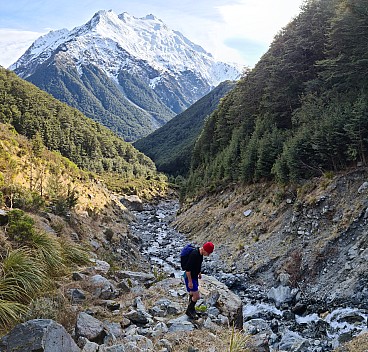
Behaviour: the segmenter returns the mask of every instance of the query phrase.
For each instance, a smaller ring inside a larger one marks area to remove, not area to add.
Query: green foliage
[[[78,199],[78,195],[77,190],[73,189],[71,189],[69,185],[66,193],[58,191],[54,196],[51,201],[51,207],[53,211],[56,215],[66,216],[70,210],[76,206]]]
[[[16,185],[12,185],[9,187],[3,187],[2,190],[5,196],[12,197],[12,204],[11,208],[18,208],[27,211],[36,211],[43,208],[45,204],[45,201],[39,193],[35,191],[31,191],[23,187]]]
[[[53,98],[33,85],[21,79],[10,71],[0,68],[0,122],[12,124],[17,132],[32,140],[32,149],[34,158],[38,158],[44,145],[49,150],[58,151],[62,155],[70,160],[79,167],[94,172],[105,172],[116,173],[127,180],[141,177],[145,178],[149,175],[156,174],[155,163],[128,143],[123,141],[107,128],[87,118],[80,112]],[[12,163],[11,156],[5,157],[6,151],[0,151],[4,156],[2,163]],[[65,167],[73,167],[69,160]],[[119,112],[120,116],[124,116],[124,112]],[[8,164],[6,170],[11,170]]]
[[[12,238],[17,241],[27,241],[31,239],[35,232],[34,227],[34,220],[23,212],[24,211],[16,209],[12,210],[8,214],[8,221],[7,234]]]
[[[88,249],[83,247],[82,246],[72,242],[69,240],[61,238],[60,241],[61,246],[60,251],[60,255],[65,265],[75,264],[78,265],[86,265],[91,263],[89,258]]]
[[[155,126],[151,121],[159,114],[164,122],[168,121],[174,114],[155,94],[152,89],[138,78],[127,73],[121,72],[118,78],[119,82],[129,95],[128,100],[119,88],[107,75],[92,64],[81,66],[82,75],[74,65],[65,66],[55,61],[54,65],[43,66],[26,79],[31,82],[57,99],[66,103],[70,106],[74,107],[93,120],[105,126],[123,138],[127,141],[133,141],[153,131]],[[142,109],[147,109],[148,113]]]
[[[261,180],[274,179],[281,183],[298,182],[304,179],[348,168],[359,163],[366,166],[368,151],[368,88],[367,84],[368,70],[368,50],[364,40],[368,35],[368,7],[365,0],[313,0],[305,3],[300,14],[276,36],[268,51],[251,71],[245,73],[234,89],[223,99],[207,121],[194,147],[190,173],[186,187],[186,196],[218,189],[232,182],[256,182]]]
[[[158,170],[167,174],[176,176],[179,175],[186,176],[189,171],[192,152],[195,142],[202,129],[206,119],[215,109],[221,99],[234,87],[235,82],[225,81],[191,106],[186,110],[149,135],[133,143],[134,146],[152,159],[155,163]]]

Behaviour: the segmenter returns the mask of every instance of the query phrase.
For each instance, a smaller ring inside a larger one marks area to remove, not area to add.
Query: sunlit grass
[[[64,262],[67,265],[75,264],[78,265],[86,265],[91,263],[89,258],[88,249],[81,246],[81,245],[74,243],[69,240],[65,239],[60,239],[61,250],[61,254]]]
[[[21,315],[25,313],[27,311],[27,307],[24,305],[20,303],[4,300],[0,299],[0,327],[2,326],[6,326],[12,324],[20,319]]]
[[[31,297],[44,287],[47,280],[47,275],[43,263],[33,256],[29,249],[20,248],[9,252],[7,256],[1,264],[1,276],[0,280],[8,287],[14,287],[14,291],[24,290],[25,296]]]
[[[249,337],[248,336],[243,334],[241,331],[235,330],[234,326],[233,325],[230,338],[229,351],[230,352],[246,352],[250,350],[246,347],[246,345]]]
[[[44,288],[47,281],[46,272],[41,262],[31,256],[31,251],[27,249],[22,248],[10,251],[0,264],[0,327],[4,327],[18,321],[21,315],[25,313],[27,309],[27,304]]]
[[[36,257],[45,264],[48,272],[52,276],[57,276],[60,274],[64,273],[66,268],[63,262],[63,258],[60,256],[63,252],[61,245],[57,239],[57,238],[44,232],[35,232],[32,237],[30,245],[34,248]]]

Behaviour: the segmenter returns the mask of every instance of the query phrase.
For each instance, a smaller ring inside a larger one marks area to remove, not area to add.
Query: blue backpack
[[[186,270],[186,267],[190,253],[197,248],[195,246],[194,244],[188,244],[184,246],[184,247],[181,251],[180,255],[181,265],[182,270]]]

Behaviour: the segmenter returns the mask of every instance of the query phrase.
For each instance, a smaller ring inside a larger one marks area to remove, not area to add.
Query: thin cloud
[[[0,65],[6,68],[13,64],[38,37],[40,37],[43,33],[27,31],[19,31],[11,29],[0,29],[0,38],[2,38],[0,42],[0,53],[3,53],[0,57]]]
[[[63,28],[71,29],[86,23],[99,9],[112,10],[118,14],[126,12],[136,17],[142,17],[150,13],[161,19],[170,28],[181,32],[191,41],[201,46],[219,60],[253,66],[264,52],[260,49],[257,57],[256,46],[267,48],[278,31],[290,21],[298,12],[303,0],[181,0],[144,0],[140,1],[132,0],[86,0],[82,1],[66,0],[62,2],[54,1],[35,0],[31,2],[24,0],[14,0],[0,3],[0,22],[4,27],[18,29],[17,36],[10,44],[5,34],[0,36],[0,64],[5,65],[16,60],[23,44],[24,50],[31,44],[28,37],[23,35],[21,31],[37,32],[35,38],[51,29],[55,30]],[[9,58],[14,51],[17,57]],[[250,53],[246,54],[247,49]]]

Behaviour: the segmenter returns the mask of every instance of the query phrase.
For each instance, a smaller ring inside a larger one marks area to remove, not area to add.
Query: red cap
[[[207,242],[203,245],[203,249],[209,254],[211,254],[214,250],[214,244],[211,242]]]

